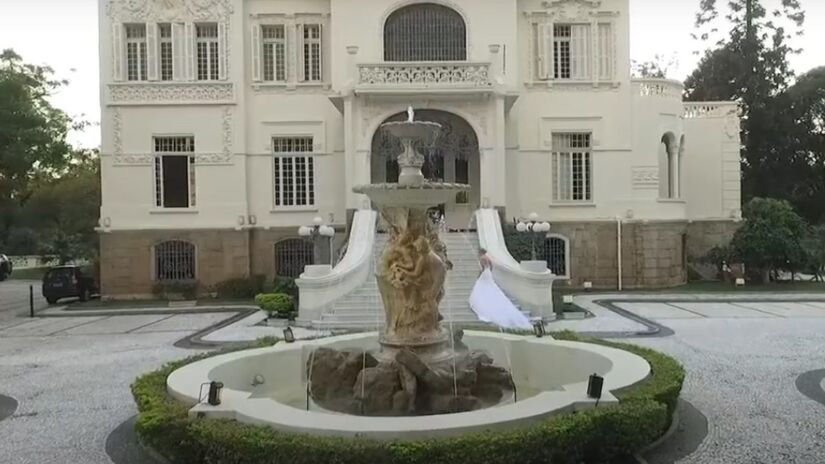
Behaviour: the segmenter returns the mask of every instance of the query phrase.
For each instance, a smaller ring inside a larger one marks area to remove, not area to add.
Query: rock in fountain
[[[444,247],[427,215],[427,209],[454,197],[457,192],[469,190],[469,185],[461,184],[426,182],[421,170],[425,157],[413,147],[416,141],[434,142],[442,126],[434,122],[416,121],[410,107],[407,121],[386,123],[382,127],[400,140],[403,150],[398,156],[400,171],[398,183],[372,184],[355,187],[354,192],[367,195],[377,206],[381,217],[389,227],[389,240],[379,260],[376,276],[385,311],[386,326],[380,338],[381,351],[375,354],[318,349],[309,359],[310,392],[315,403],[326,409],[347,413],[375,416],[440,414],[468,411],[496,404],[513,388],[513,381],[507,370],[494,365],[492,359],[483,352],[467,350],[460,341],[461,333],[453,334],[459,340],[451,340],[440,324],[439,303],[444,295],[444,284],[447,270],[443,253]]]

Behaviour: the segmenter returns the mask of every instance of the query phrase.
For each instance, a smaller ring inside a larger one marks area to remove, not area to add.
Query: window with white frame
[[[322,64],[321,47],[322,41],[320,24],[303,24],[301,28],[303,31],[303,36],[302,65],[303,63],[302,81],[307,82],[320,82],[322,79]]]
[[[552,156],[553,200],[557,202],[592,202],[592,172],[591,135],[587,133],[555,133],[552,137]]]
[[[159,35],[159,60],[160,80],[167,81],[173,80],[174,73],[173,68],[174,64],[173,49],[172,25],[169,23],[163,23],[158,25]]]
[[[143,81],[147,80],[147,51],[146,28],[146,24],[129,24],[125,26],[126,48],[126,78],[130,81]]]
[[[196,33],[197,75],[197,80],[218,80],[220,73],[220,58],[219,35],[217,23],[202,23],[195,25]]]
[[[613,29],[611,23],[573,24],[538,23],[535,29],[536,61],[536,77],[540,80],[581,81],[604,80],[608,81],[613,79]],[[595,26],[595,38],[593,35]]]
[[[188,136],[173,136],[171,137],[154,137],[155,205],[160,208],[184,208],[196,206],[195,183],[195,176],[194,137]]]
[[[263,81],[283,82],[286,81],[286,38],[284,25],[261,25],[263,64]]]
[[[188,242],[179,240],[172,240],[159,243],[154,247],[155,275],[155,280],[160,281],[169,281],[194,280],[196,276],[196,250],[194,245]]]
[[[273,137],[274,167],[273,180],[274,204],[275,208],[286,207],[306,207],[315,205],[315,194],[314,183],[315,179],[313,151],[313,138],[309,136],[302,136],[298,137]]]

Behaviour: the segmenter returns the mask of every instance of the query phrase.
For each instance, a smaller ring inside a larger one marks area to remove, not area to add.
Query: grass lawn
[[[10,280],[35,280],[42,281],[43,276],[50,267],[36,267],[34,268],[29,268],[19,269],[15,268],[12,273],[9,277]]]

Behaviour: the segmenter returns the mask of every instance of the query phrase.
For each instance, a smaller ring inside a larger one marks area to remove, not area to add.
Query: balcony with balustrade
[[[493,89],[489,62],[451,61],[453,62],[397,62],[363,63],[357,65],[357,80],[355,91],[360,94],[410,94],[433,93],[478,94],[491,93]]]

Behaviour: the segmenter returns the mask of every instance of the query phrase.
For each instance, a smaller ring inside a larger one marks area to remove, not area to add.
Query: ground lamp
[[[537,338],[541,338],[542,337],[546,334],[545,329],[543,322],[544,321],[538,321],[533,324],[533,330],[534,334]]]
[[[596,406],[598,406],[598,403],[602,395],[603,384],[605,379],[594,372],[589,378],[587,389],[587,393],[588,397],[596,399]]]
[[[538,220],[538,214],[534,212],[528,216],[528,221],[519,221],[516,225],[516,230],[521,233],[529,233],[531,240],[531,254],[533,262],[537,259],[536,248],[536,240],[539,234],[545,234],[550,231],[551,225],[547,222],[542,222]]]
[[[320,216],[316,216],[313,220],[313,226],[303,226],[299,227],[298,232],[299,236],[304,237],[311,238],[313,242],[315,264],[320,264],[322,261],[320,254],[320,239],[329,239],[330,260],[330,264],[333,265],[333,251],[332,240],[335,234],[334,228],[325,224],[323,220]]]
[[[292,343],[295,341],[295,337],[291,327],[286,327],[283,331],[283,335],[284,341],[288,343]]]
[[[217,406],[221,404],[221,393],[224,386],[223,382],[214,381],[210,381],[212,382],[205,383],[201,385],[201,392],[200,396],[202,402],[202,393],[204,386],[208,386],[207,403],[212,406]]]

